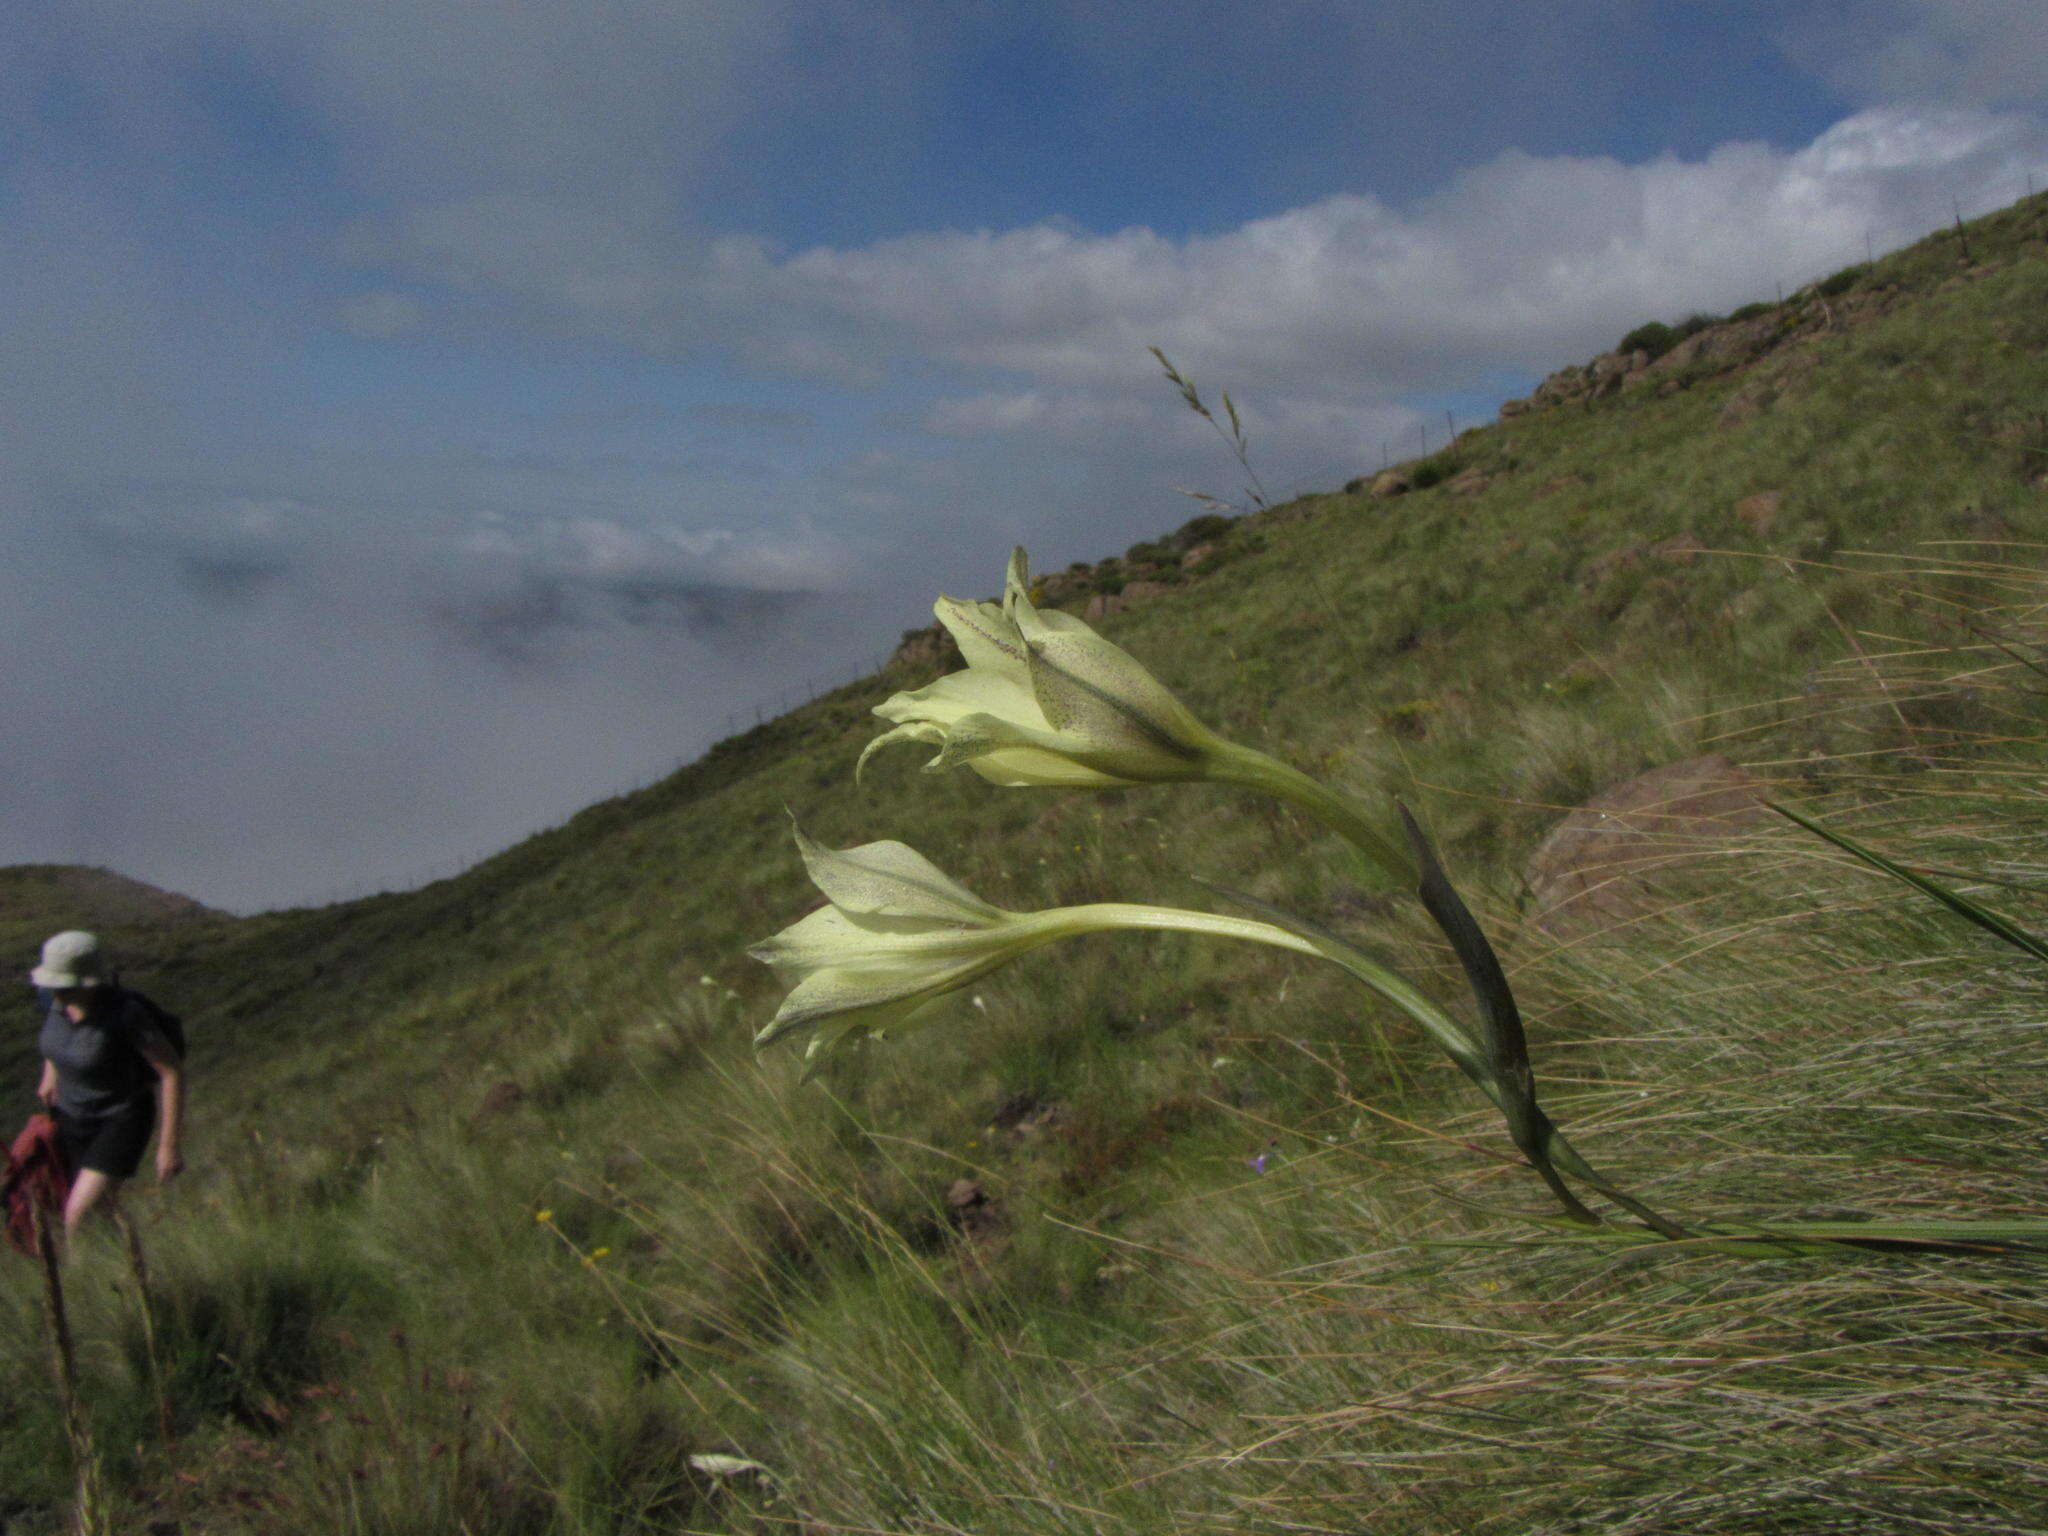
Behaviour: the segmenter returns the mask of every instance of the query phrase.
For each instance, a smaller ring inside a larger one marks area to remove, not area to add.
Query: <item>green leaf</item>
[[[1420,875],[1418,896],[1450,945],[1464,970],[1486,1026],[1483,1038],[1489,1069],[1501,1088],[1502,1108],[1517,1146],[1532,1154],[1539,1141],[1539,1118],[1525,1032],[1514,995],[1491,945],[1450,882],[1430,842],[1407,807],[1397,800],[1394,804]]]
[[[1923,892],[1962,917],[2032,957],[2048,963],[2048,945],[1983,905],[1882,855],[1875,850],[1844,835],[1791,808],[1766,800],[1765,806],[1871,866]]]
[[[1485,1023],[1484,1049],[1492,1093],[1507,1122],[1511,1138],[1574,1218],[1591,1224],[1597,1220],[1567,1188],[1559,1170],[1572,1174],[1668,1239],[1685,1239],[1689,1232],[1615,1186],[1576,1152],[1537,1102],[1524,1029],[1513,993],[1491,944],[1452,885],[1424,831],[1403,803],[1394,802],[1419,873],[1418,896],[1461,962]]]

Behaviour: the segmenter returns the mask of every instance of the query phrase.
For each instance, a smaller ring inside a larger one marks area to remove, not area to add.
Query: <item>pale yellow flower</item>
[[[1416,868],[1403,847],[1349,801],[1270,755],[1231,742],[1210,731],[1140,663],[1077,617],[1033,605],[1027,556],[1020,547],[1011,554],[1002,604],[939,598],[933,611],[959,645],[967,666],[919,690],[896,693],[874,710],[895,727],[869,742],[856,772],[878,748],[902,742],[921,742],[938,748],[926,769],[966,765],[990,782],[1007,787],[1099,788],[1203,780],[1277,795],[1335,828],[1394,883],[1411,883]]]
[[[898,1030],[1002,964],[1054,940],[1117,928],[1177,929],[1261,941],[1310,952],[1308,945],[1277,927],[1237,918],[1114,902],[1019,913],[995,907],[962,887],[909,847],[890,840],[839,851],[825,848],[798,829],[794,832],[808,872],[829,903],[749,951],[792,985],[776,1014],[755,1038],[762,1047],[800,1030],[812,1032],[806,1055],[815,1058],[850,1037]]]
[[[1075,617],[1032,604],[1027,556],[1020,548],[1011,557],[1003,602],[971,603],[941,596],[933,610],[959,645],[968,666],[916,691],[895,694],[874,711],[897,726],[868,745],[861,760],[883,745],[918,740],[940,748],[928,766],[937,769],[963,763],[994,783],[1007,786],[1103,787],[1196,779],[1207,775],[1214,752],[1229,745],[1202,726],[1171,692],[1128,654]]]
[[[959,885],[908,846],[888,840],[835,852],[796,829],[796,837],[809,873],[829,903],[750,951],[794,984],[772,1021],[755,1036],[760,1047],[803,1029],[813,1033],[805,1055],[816,1059],[849,1038],[881,1033],[917,1021],[945,999],[1006,962],[1056,939],[1119,929],[1182,931],[1261,943],[1334,962],[1415,1021],[1507,1115],[1514,1138],[1575,1215],[1585,1213],[1557,1176],[1560,1168],[1586,1180],[1614,1199],[1628,1201],[1587,1166],[1537,1106],[1529,1084],[1504,1081],[1500,1064],[1474,1035],[1412,984],[1332,933],[1240,893],[1232,899],[1272,918],[1271,922],[1135,904],[1101,903],[1022,913],[996,908]]]

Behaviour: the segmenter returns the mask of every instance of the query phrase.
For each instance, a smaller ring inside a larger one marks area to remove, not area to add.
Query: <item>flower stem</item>
[[[1266,944],[1310,955],[1320,955],[1315,945],[1277,926],[1253,920],[1187,910],[1128,903],[1097,903],[1056,909],[1036,916],[1056,919],[1062,935],[1122,929],[1142,929],[1186,932]]]
[[[1218,754],[1209,774],[1215,781],[1274,795],[1340,834],[1366,861],[1395,883],[1412,890],[1420,875],[1412,858],[1376,821],[1361,810],[1357,803],[1281,760],[1257,750],[1232,744]]]
[[[1276,795],[1340,833],[1364,857],[1416,896],[1461,960],[1485,1026],[1475,1040],[1425,996],[1332,935],[1318,933],[1307,949],[1337,962],[1419,1022],[1502,1111],[1514,1141],[1575,1221],[1596,1225],[1598,1220],[1562,1181],[1560,1169],[1570,1172],[1668,1239],[1688,1236],[1686,1229],[1642,1204],[1601,1176],[1573,1150],[1537,1104],[1520,1017],[1509,984],[1489,941],[1448,880],[1418,823],[1395,801],[1407,848],[1399,848],[1354,802],[1282,761],[1233,744],[1218,754],[1212,778]]]

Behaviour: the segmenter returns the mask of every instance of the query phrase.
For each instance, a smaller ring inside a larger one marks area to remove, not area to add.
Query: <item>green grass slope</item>
[[[1062,797],[922,773],[906,750],[850,774],[880,699],[939,670],[906,661],[721,746],[679,773],[419,892],[203,926],[162,956],[151,983],[188,1018],[198,1083],[188,1181],[137,1201],[154,1264],[155,1358],[115,1245],[89,1244],[72,1270],[95,1441],[129,1517],[222,1532],[1589,1530],[2025,1529],[2043,1500],[2042,1269],[2008,1254],[1935,1251],[1748,1259],[1544,1241],[1543,1194],[1467,1085],[1334,972],[1167,935],[1093,938],[991,976],[932,1029],[798,1086],[793,1062],[748,1050],[776,995],[743,950],[810,907],[785,810],[830,845],[900,836],[987,898],[1014,908],[1117,899],[1209,906],[1201,876],[1322,917],[1453,1000],[1458,980],[1420,928],[1360,885],[1335,841],[1269,805],[1201,787]],[[2042,864],[2032,615],[2048,470],[2048,199],[2035,199],[1735,320],[1741,349],[1681,343],[1628,388],[1568,388],[1408,469],[1408,493],[1314,495],[1049,578],[1048,599],[1139,598],[1101,623],[1215,728],[1364,794],[1394,787],[1424,810],[1515,974],[1549,1104],[1583,1147],[1657,1201],[1709,1220],[2042,1214],[2040,979],[1942,911],[1761,828],[1617,943],[1570,943],[1524,922],[1523,862],[1562,808],[1655,763],[1721,750],[1790,794],[1847,806],[1926,862],[2031,880]],[[56,1531],[72,1474],[46,1382],[32,1270],[0,1279],[0,1522]],[[691,1463],[708,1453],[756,1458],[766,1474]],[[33,903],[7,929],[32,957]]]

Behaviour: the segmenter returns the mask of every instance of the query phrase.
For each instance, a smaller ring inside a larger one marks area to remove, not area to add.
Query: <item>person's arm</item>
[[[181,1150],[184,1109],[185,1074],[182,1060],[168,1042],[153,1034],[138,1042],[142,1054],[159,1076],[161,1087],[161,1115],[157,1139],[156,1169],[159,1182],[166,1182],[181,1172],[184,1166]]]
[[[54,1063],[46,1058],[44,1062],[40,1081],[36,1091],[36,1097],[47,1109],[54,1106],[58,1089],[57,1072]]]

